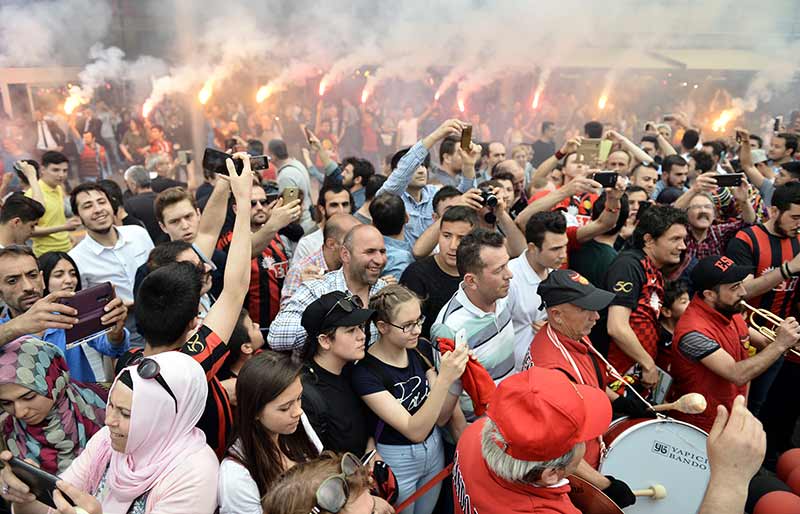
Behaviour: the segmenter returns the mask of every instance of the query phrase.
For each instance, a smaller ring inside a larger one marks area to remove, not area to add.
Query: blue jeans
[[[437,426],[425,442],[409,445],[392,445],[378,444],[377,448],[384,461],[391,467],[396,477],[399,491],[397,503],[401,503],[431,479],[444,468],[444,453],[442,439]],[[430,514],[434,511],[441,488],[441,482],[433,487],[424,495],[406,509],[403,513],[414,514]]]

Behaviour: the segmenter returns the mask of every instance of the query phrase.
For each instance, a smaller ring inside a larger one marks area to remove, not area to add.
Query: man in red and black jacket
[[[250,281],[244,307],[248,310],[251,320],[263,327],[268,327],[277,314],[280,306],[281,292],[289,265],[286,248],[277,232],[290,223],[300,219],[300,201],[296,200],[285,206],[281,202],[270,210],[265,189],[257,184],[253,189],[249,209],[250,228],[252,233],[251,258],[249,265],[250,273]],[[219,239],[217,249],[230,254],[233,232],[228,232]]]
[[[746,301],[754,307],[764,309],[784,319],[797,313],[800,267],[800,183],[792,182],[777,187],[773,195],[767,222],[741,229],[728,244],[726,254],[737,264],[753,267],[755,278],[744,283],[747,292]],[[800,379],[800,359],[790,356],[777,362],[752,384],[749,397],[749,407],[762,421],[768,436],[767,464],[780,452],[791,447],[791,438],[796,421],[800,413],[800,405],[790,396]]]
[[[631,374],[631,368],[638,364],[641,374],[641,383],[648,388],[654,386],[658,379],[657,363],[662,369],[668,368],[669,356],[658,346],[660,326],[658,320],[664,292],[663,269],[680,263],[685,244],[687,216],[684,211],[671,207],[658,205],[649,208],[641,217],[632,237],[633,247],[622,251],[613,262],[606,276],[606,289],[617,295],[608,308],[607,331],[612,340],[608,352],[609,361],[621,374]]]
[[[752,267],[737,265],[727,256],[711,256],[700,260],[690,275],[696,292],[694,297],[677,324],[674,333],[675,348],[672,358],[673,387],[676,397],[692,392],[701,393],[709,404],[702,414],[673,413],[676,418],[690,423],[709,432],[716,417],[717,405],[724,405],[729,412],[737,395],[746,396],[748,383],[766,370],[800,339],[800,325],[792,317],[785,320],[778,329],[775,342],[753,357],[749,357],[750,335],[747,324],[741,314],[741,301],[746,293],[745,280],[751,277]],[[760,333],[752,336],[763,338]],[[763,348],[765,340],[759,343]]]
[[[238,208],[224,279],[224,288],[198,329],[197,318],[202,282],[201,270],[189,262],[176,262],[156,269],[143,280],[136,297],[135,310],[139,330],[146,341],[144,351],[126,353],[118,362],[117,369],[134,364],[142,357],[169,351],[180,351],[192,356],[202,365],[208,380],[209,392],[205,410],[197,426],[204,431],[208,443],[221,459],[224,454],[232,425],[232,411],[228,395],[217,377],[228,353],[227,342],[236,326],[250,280],[250,253],[251,243],[250,220],[250,201],[253,182],[249,159],[245,158],[244,172],[238,176],[230,163],[230,185]]]

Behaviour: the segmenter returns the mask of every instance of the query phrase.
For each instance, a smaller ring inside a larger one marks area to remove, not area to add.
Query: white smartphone
[[[457,349],[461,346],[465,346],[467,345],[466,336],[466,330],[463,328],[457,331],[455,335],[455,345]]]

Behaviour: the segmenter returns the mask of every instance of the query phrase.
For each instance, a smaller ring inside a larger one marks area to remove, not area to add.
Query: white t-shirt
[[[508,265],[513,274],[508,295],[508,307],[510,311],[515,335],[514,351],[515,371],[521,371],[525,356],[536,333],[531,324],[535,322],[547,320],[546,310],[539,310],[541,303],[541,298],[538,293],[538,287],[542,280],[529,264],[526,250],[523,254],[511,260]]]
[[[417,142],[418,136],[418,118],[412,118],[410,119],[402,119],[398,122],[397,129],[398,146],[401,147],[413,146]]]

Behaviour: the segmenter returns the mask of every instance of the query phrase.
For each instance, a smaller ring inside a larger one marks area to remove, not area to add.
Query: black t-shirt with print
[[[428,256],[409,265],[403,273],[399,282],[407,287],[423,299],[422,313],[426,318],[422,328],[421,337],[430,338],[430,329],[440,310],[451,298],[456,292],[461,281],[461,276],[452,276],[444,272],[438,265],[433,256]]]
[[[411,415],[415,414],[421,407],[430,394],[430,388],[426,375],[427,365],[415,350],[407,350],[409,365],[403,369],[388,364],[368,353],[354,368],[352,378],[353,388],[358,395],[363,396],[387,390],[386,384],[391,384],[392,388],[389,392],[396,398]],[[377,434],[376,442],[384,444],[393,445],[408,445],[415,444],[388,424],[379,420],[375,414],[371,412],[370,419],[370,427],[375,427],[372,433]]]

